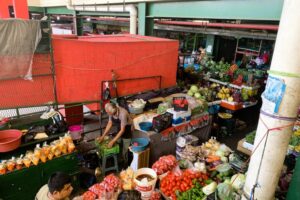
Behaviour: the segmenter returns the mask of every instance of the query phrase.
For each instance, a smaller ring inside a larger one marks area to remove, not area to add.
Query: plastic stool
[[[105,174],[105,173],[109,171],[116,170],[116,172],[119,172],[118,164],[118,160],[117,158],[118,154],[111,154],[103,156],[102,157],[102,172],[104,176]],[[106,168],[107,161],[109,158],[113,158],[114,162],[113,166],[108,168]]]

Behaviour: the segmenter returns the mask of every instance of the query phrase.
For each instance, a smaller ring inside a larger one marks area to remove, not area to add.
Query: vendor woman
[[[121,137],[122,139],[123,148],[122,151],[122,155],[126,165],[127,163],[128,165],[128,156],[127,158],[128,152],[128,148],[130,145],[132,134],[131,136],[132,128],[132,119],[127,111],[127,110],[112,103],[107,103],[105,106],[105,110],[109,117],[109,120],[106,127],[104,132],[101,136],[97,138],[98,142],[102,142],[111,129],[113,125],[117,127],[117,133],[113,138],[108,144],[108,148],[111,148],[117,141],[121,141]]]

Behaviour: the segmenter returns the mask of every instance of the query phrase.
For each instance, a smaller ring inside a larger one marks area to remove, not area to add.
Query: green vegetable
[[[194,93],[198,92],[199,89],[198,88],[196,85],[192,85],[190,89],[190,91],[192,91]]]
[[[232,186],[230,184],[224,183],[222,183],[217,186],[217,190],[218,196],[220,200],[230,200],[234,199],[234,195]]]
[[[300,137],[293,134],[290,140],[290,143],[289,144],[293,146],[297,146],[300,145]]]
[[[208,185],[206,185],[206,186],[202,188],[202,190],[205,195],[209,195],[215,192],[215,191],[217,187],[217,183],[215,182],[213,182]]]
[[[236,175],[232,176],[231,181],[232,187],[237,190],[238,190],[242,189],[245,183],[246,177],[244,174],[238,173],[239,174],[234,174]]]
[[[211,176],[212,178],[216,176],[218,172],[216,171],[214,171],[210,174],[210,178]]]
[[[199,200],[197,199],[201,200],[204,199],[205,195],[202,190],[201,187],[201,186],[197,180],[195,178],[193,181],[194,187],[184,192],[180,193],[181,192],[176,192],[177,199],[180,200]]]
[[[197,92],[194,94],[195,98],[199,99],[201,96],[202,95],[198,92]]]
[[[189,90],[187,94],[190,96],[193,96],[194,94],[194,92],[190,90]]]

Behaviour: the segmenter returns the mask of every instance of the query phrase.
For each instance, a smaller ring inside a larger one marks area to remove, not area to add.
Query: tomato
[[[201,177],[205,180],[209,179],[207,178],[209,177],[205,174]]]
[[[181,191],[185,191],[185,189],[184,185],[181,185],[180,188]]]

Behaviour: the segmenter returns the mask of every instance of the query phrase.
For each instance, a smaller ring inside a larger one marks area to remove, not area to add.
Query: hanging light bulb
[[[90,21],[91,21],[91,18],[89,17],[85,20]]]
[[[60,20],[60,16],[57,16],[57,20]]]

